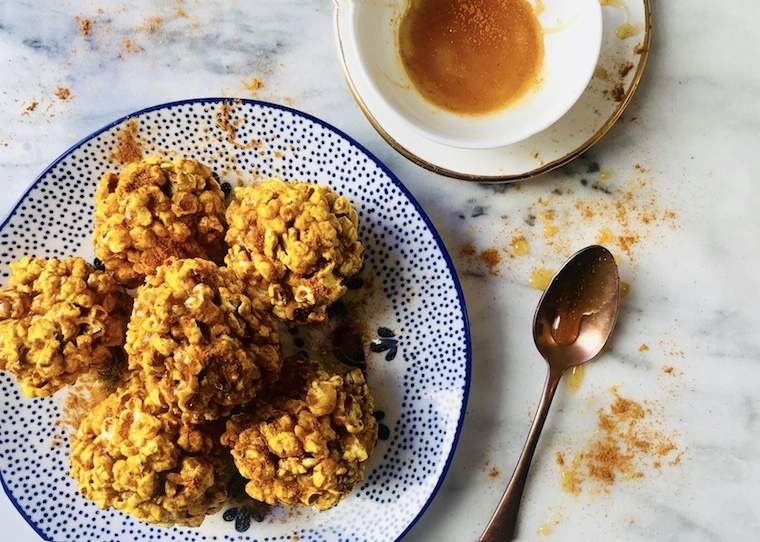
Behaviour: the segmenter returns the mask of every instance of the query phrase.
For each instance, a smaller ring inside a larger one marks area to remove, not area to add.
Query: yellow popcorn
[[[175,524],[199,526],[206,515],[219,511],[226,498],[226,483],[229,476],[229,463],[221,447],[208,428],[186,424],[166,411],[148,406],[146,388],[139,378],[132,378],[95,407],[82,421],[72,442],[71,455],[71,474],[82,494],[102,508],[112,507],[132,515],[141,521],[167,526]]]
[[[270,179],[262,184],[235,189],[233,200],[227,210],[228,231],[226,237],[229,247],[225,261],[250,287],[251,294],[260,305],[269,305],[276,316],[282,319],[301,323],[325,321],[327,307],[347,291],[341,280],[358,272],[362,265],[363,248],[357,237],[357,213],[349,201],[326,186]]]
[[[106,173],[101,180],[96,191],[96,201],[94,243],[96,255],[119,282],[130,287],[138,286],[144,278],[171,257],[186,258],[199,257],[221,262],[224,254],[224,196],[210,169],[201,163],[192,160],[164,161],[156,156],[127,165],[120,174]]]
[[[175,408],[184,419],[193,422],[216,419],[227,414],[233,407],[244,405],[253,399],[264,385],[276,379],[281,367],[279,340],[275,324],[269,316],[255,309],[240,280],[230,269],[218,267],[211,261],[199,259],[174,260],[157,268],[155,274],[148,276],[145,284],[138,289],[133,312],[128,327],[126,348],[130,368],[141,372],[141,377],[160,403]]]
[[[364,478],[364,464],[376,444],[378,426],[373,415],[374,403],[362,372],[358,368],[344,375],[331,374],[313,365],[288,362],[283,370],[283,379],[270,394],[258,401],[249,413],[233,416],[227,423],[227,429],[222,438],[222,443],[231,448],[235,464],[242,476],[247,479],[246,492],[254,499],[272,505],[312,505],[319,509],[329,508],[345,496]]]
[[[63,260],[25,257],[10,265],[11,276],[7,287],[0,289],[0,368],[15,374],[25,395],[32,397],[48,396],[68,384],[74,383],[79,376],[92,370],[106,369],[113,360],[120,357],[132,300],[110,275],[96,270],[81,258],[74,257]]]

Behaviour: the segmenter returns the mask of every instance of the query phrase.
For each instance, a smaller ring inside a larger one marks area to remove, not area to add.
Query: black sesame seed
[[[390,431],[388,427],[384,424],[379,424],[378,431],[378,437],[379,439],[384,441],[389,439],[390,435]]]
[[[475,206],[472,211],[471,215],[473,218],[481,216],[486,214],[486,210],[485,207],[481,206]]]
[[[581,180],[580,178],[580,183],[584,186],[588,186],[588,180],[584,178],[582,178]]]
[[[298,337],[297,336],[294,340],[294,345],[298,348],[304,348],[305,344],[305,342],[302,338]]]
[[[103,271],[105,270],[105,266],[103,262],[98,258],[94,258],[93,265],[95,269]]]
[[[221,188],[226,198],[227,197],[231,194],[232,190],[232,186],[228,182],[224,182],[220,184]]]
[[[378,421],[382,421],[385,417],[385,412],[381,410],[377,410],[373,412],[373,417]]]
[[[386,327],[378,327],[377,332],[380,337],[389,338],[394,337],[395,335],[392,330]]]
[[[600,169],[598,162],[594,161],[589,164],[587,169],[587,173],[594,173],[599,171]]]

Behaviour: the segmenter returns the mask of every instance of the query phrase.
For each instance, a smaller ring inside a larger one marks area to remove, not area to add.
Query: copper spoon
[[[619,279],[617,266],[611,253],[603,247],[595,245],[585,248],[573,255],[553,279],[540,300],[534,318],[533,330],[534,342],[549,366],[541,398],[524,446],[510,481],[494,513],[478,542],[503,542],[514,539],[520,502],[532,459],[553,398],[561,377],[567,369],[578,366],[592,359],[602,350],[614,327],[618,311],[619,291]]]

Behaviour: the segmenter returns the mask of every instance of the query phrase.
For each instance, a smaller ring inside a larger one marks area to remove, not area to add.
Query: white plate
[[[208,163],[227,181],[272,175],[329,184],[355,202],[360,218],[360,237],[366,249],[366,264],[374,282],[366,343],[368,378],[383,416],[381,421],[383,437],[369,463],[365,482],[349,497],[327,512],[308,511],[271,517],[241,533],[247,524],[228,510],[207,518],[199,529],[152,527],[114,510],[102,511],[79,495],[69,475],[67,430],[56,423],[62,412],[65,390],[50,398],[32,400],[21,397],[12,375],[0,373],[0,467],[3,488],[16,508],[43,539],[63,542],[226,541],[230,540],[323,542],[399,540],[423,512],[444,479],[462,426],[470,379],[471,349],[464,301],[451,260],[428,218],[400,181],[379,161],[348,136],[316,118],[285,107],[255,101],[208,98],[160,105],[129,115],[137,122],[145,150],[152,153],[178,154]],[[85,138],[53,162],[36,180],[0,228],[0,272],[7,281],[8,263],[25,255],[60,258],[72,255],[93,259],[91,242],[94,189],[101,174],[116,167],[109,162],[123,118]],[[240,123],[235,141],[242,144],[257,138],[261,145],[251,148],[231,143],[214,119],[223,102],[232,103],[232,123]]]
[[[602,0],[604,32],[597,71],[582,96],[566,115],[547,129],[519,143],[493,149],[464,149],[438,143],[423,137],[408,127],[380,96],[364,73],[359,52],[351,43],[351,0],[335,0],[335,28],[338,51],[349,87],[356,101],[372,125],[384,139],[400,153],[417,164],[440,174],[469,181],[500,182],[523,180],[544,173],[569,162],[581,154],[603,137],[620,116],[632,97],[644,70],[651,40],[651,17],[650,0]],[[624,39],[618,36],[623,25],[629,25],[635,34]],[[552,21],[541,20],[543,25],[554,25]]]

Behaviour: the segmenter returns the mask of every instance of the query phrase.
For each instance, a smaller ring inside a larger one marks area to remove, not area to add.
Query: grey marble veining
[[[297,0],[235,2],[163,1],[120,2],[0,0],[0,214],[4,215],[41,170],[72,143],[115,118],[139,108],[170,100],[213,95],[248,96],[242,82],[255,76],[265,81],[259,97],[286,102],[320,117],[352,135],[385,162],[413,192],[440,231],[457,265],[467,300],[475,346],[472,391],[462,438],[448,477],[433,504],[407,537],[408,541],[474,541],[502,492],[522,445],[544,376],[544,366],[532,344],[529,325],[539,293],[526,285],[532,268],[560,266],[563,255],[542,245],[541,220],[528,224],[535,200],[557,189],[571,193],[555,197],[557,213],[571,212],[574,200],[601,201],[610,195],[590,187],[600,174],[587,171],[592,161],[611,174],[604,186],[613,191],[638,176],[645,176],[659,208],[676,212],[675,225],[646,226],[633,258],[621,257],[622,277],[632,285],[611,350],[589,368],[578,393],[561,387],[535,461],[522,509],[521,533],[524,540],[541,539],[538,528],[553,524],[546,540],[754,540],[760,531],[760,279],[760,193],[757,173],[760,169],[760,71],[756,27],[760,6],[747,0],[726,4],[708,0],[656,2],[654,46],[643,82],[623,120],[579,162],[519,187],[485,187],[446,179],[422,170],[395,153],[371,128],[349,96],[334,49],[331,1]],[[606,492],[585,491],[577,497],[562,491],[554,451],[577,449],[595,433],[596,411],[610,403],[607,389],[615,384],[625,396],[659,405],[663,427],[674,432],[683,457],[682,464],[645,473],[643,480],[619,480]],[[505,256],[495,277],[460,249],[470,243],[476,250],[505,247],[518,230],[532,238],[529,255],[511,260]],[[24,542],[37,539],[3,495],[0,499],[0,519],[9,541]],[[594,241],[601,224],[576,220],[564,235],[569,251]],[[80,36],[76,16],[92,19],[91,36]],[[150,16],[163,17],[157,31],[138,30]],[[69,87],[73,97],[64,103],[53,96],[57,86]],[[23,114],[31,100],[40,102],[35,111]],[[663,374],[665,365],[674,366],[677,376]],[[633,165],[644,164],[647,174],[638,174]],[[644,342],[651,350],[638,352]]]

